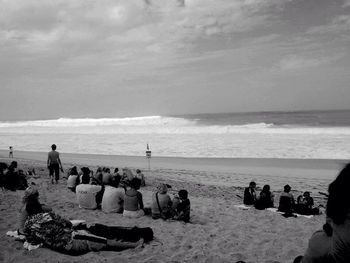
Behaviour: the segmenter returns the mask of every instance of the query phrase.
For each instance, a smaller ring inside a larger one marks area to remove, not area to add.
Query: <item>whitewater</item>
[[[305,121],[305,115],[309,118],[311,113],[302,115],[302,122],[300,117],[292,113],[287,117],[276,114],[267,116],[260,113],[252,116],[230,114],[226,115],[166,116],[154,116],[119,118],[61,118],[53,120],[42,120],[7,122],[0,122],[0,149],[7,149],[11,145],[16,150],[39,151],[48,151],[51,144],[56,143],[61,152],[144,156],[146,149],[146,144],[150,146],[153,156],[199,157],[222,158],[287,158],[310,159],[350,159],[350,125],[344,122],[334,123],[334,116],[329,125]],[[300,118],[295,121],[296,117]],[[283,122],[279,121],[283,118]]]

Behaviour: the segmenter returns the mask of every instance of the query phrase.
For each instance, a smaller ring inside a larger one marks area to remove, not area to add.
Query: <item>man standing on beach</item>
[[[13,158],[13,148],[11,145],[9,148],[9,158]]]
[[[56,151],[56,145],[54,144],[51,146],[52,150],[48,154],[47,166],[49,170],[49,174],[51,179],[52,184],[54,183],[54,179],[53,176],[55,172],[55,179],[57,185],[59,178],[59,170],[61,169],[62,173],[63,171],[64,173],[60,158],[59,157],[59,152]]]

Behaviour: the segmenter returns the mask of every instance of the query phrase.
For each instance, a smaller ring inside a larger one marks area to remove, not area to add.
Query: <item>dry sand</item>
[[[268,211],[251,210],[241,210],[234,206],[243,202],[237,195],[242,195],[244,186],[254,179],[261,188],[266,183],[270,183],[278,200],[279,190],[286,182],[294,186],[296,195],[303,191],[313,189],[316,203],[324,205],[325,201],[321,195],[317,195],[318,191],[326,192],[327,186],[336,175],[345,162],[344,160],[290,160],[268,159],[247,159],[163,158],[159,157],[151,159],[151,173],[147,173],[148,163],[144,157],[67,154],[60,154],[65,169],[75,165],[81,167],[86,165],[92,168],[99,166],[140,168],[145,171],[147,186],[141,189],[146,207],[150,205],[151,196],[157,181],[162,181],[172,185],[171,195],[181,188],[187,189],[190,195],[192,223],[188,224],[172,221],[154,220],[149,217],[134,219],[127,219],[118,214],[106,214],[99,210],[90,211],[78,208],[74,194],[66,188],[66,181],[62,177],[58,185],[51,185],[46,167],[47,153],[29,152],[15,152],[15,157],[20,169],[35,168],[39,178],[30,178],[29,182],[35,182],[40,188],[40,201],[51,206],[57,213],[71,219],[82,219],[90,223],[98,222],[110,225],[151,227],[155,234],[156,240],[148,244],[144,248],[132,249],[119,252],[102,251],[89,253],[78,257],[69,256],[44,248],[29,251],[23,250],[23,244],[4,234],[9,230],[15,230],[17,226],[18,211],[23,191],[2,191],[0,195],[0,232],[2,236],[0,243],[0,262],[234,262],[241,260],[248,262],[292,262],[293,258],[304,252],[309,238],[313,232],[321,228],[325,218],[324,214],[310,219],[302,217],[286,219],[279,214]],[[10,162],[5,151],[0,151],[0,161]]]

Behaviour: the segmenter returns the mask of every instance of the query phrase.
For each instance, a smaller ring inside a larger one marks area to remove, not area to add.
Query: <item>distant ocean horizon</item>
[[[11,145],[15,150],[38,151],[48,151],[51,144],[56,143],[59,151],[70,153],[81,153],[143,156],[148,143],[154,156],[199,157],[224,158],[286,158],[309,159],[350,159],[350,110],[331,111],[268,112],[228,113],[198,114],[163,116],[154,116],[111,118],[62,118],[50,120],[0,121],[0,149],[7,149]]]

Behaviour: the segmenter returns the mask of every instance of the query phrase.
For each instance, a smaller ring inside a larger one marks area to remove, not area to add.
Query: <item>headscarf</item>
[[[30,198],[34,196],[35,195],[37,195],[38,197],[39,193],[37,187],[33,185],[31,185],[25,189],[24,194],[22,201],[23,204],[26,204]]]

